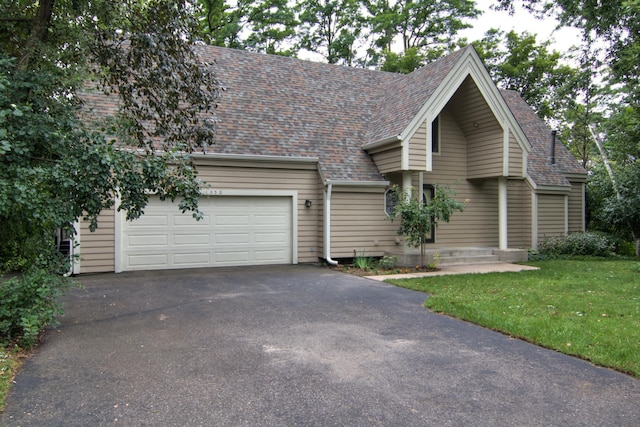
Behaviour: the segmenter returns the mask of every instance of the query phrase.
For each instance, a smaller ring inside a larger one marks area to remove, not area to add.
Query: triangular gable
[[[516,140],[526,157],[531,150],[531,146],[529,142],[489,74],[474,48],[470,45],[460,51],[461,52],[455,64],[450,71],[439,83],[430,98],[426,100],[418,113],[399,135],[405,147],[406,155],[402,156],[408,158],[408,142],[424,121],[431,123],[451,99],[467,77],[471,77],[505,133],[504,139],[505,143],[504,156],[508,159],[508,151],[509,133],[513,134]],[[432,160],[431,149],[430,145],[427,149],[427,171],[432,170]],[[427,142],[431,144],[431,126],[427,126]]]

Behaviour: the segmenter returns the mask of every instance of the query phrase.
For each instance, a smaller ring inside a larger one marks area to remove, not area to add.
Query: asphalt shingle
[[[468,49],[474,49],[469,46],[406,75],[333,65],[212,46],[197,46],[196,50],[203,60],[211,63],[224,90],[216,112],[218,127],[215,145],[207,149],[209,153],[300,157],[317,157],[323,178],[336,181],[380,181],[385,180],[370,156],[361,148],[366,144],[398,136],[411,122]],[[584,169],[562,144],[558,143],[556,151],[557,164],[552,166],[548,161],[549,129],[515,91],[500,91],[532,146],[528,166],[530,176],[538,185],[569,186],[565,173],[584,173]],[[84,95],[88,105],[99,115],[112,114],[116,108],[116,98],[90,92]]]

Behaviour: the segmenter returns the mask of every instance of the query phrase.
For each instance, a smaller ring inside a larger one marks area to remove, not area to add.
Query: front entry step
[[[519,262],[526,261],[528,253],[523,249],[513,249],[501,250],[494,248],[442,248],[440,249],[429,249],[426,254],[426,263],[429,264],[433,263],[439,265],[462,265],[483,264],[507,262]],[[420,264],[420,254],[419,253],[401,254],[388,253],[387,256],[394,256],[398,258],[398,265],[405,266],[415,266]]]

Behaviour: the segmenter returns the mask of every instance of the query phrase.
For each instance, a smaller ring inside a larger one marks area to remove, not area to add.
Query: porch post
[[[411,171],[405,171],[403,173],[402,192],[408,196],[409,197],[411,197],[412,193],[412,175]]]
[[[508,228],[507,223],[508,219],[507,204],[507,181],[506,177],[500,177],[498,180],[499,204],[499,249],[504,250],[508,249]]]

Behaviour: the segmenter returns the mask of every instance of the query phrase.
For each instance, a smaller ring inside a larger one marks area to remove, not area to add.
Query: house
[[[474,49],[469,46],[406,75],[330,65],[210,46],[198,46],[198,53],[207,61],[215,62],[217,76],[226,89],[216,111],[219,122],[216,145],[196,157],[200,177],[208,183],[199,204],[206,217],[199,223],[170,203],[153,198],[140,219],[130,222],[113,210],[102,212],[97,232],[90,233],[87,224],[80,224],[78,236],[81,261],[73,270],[77,273],[219,266],[328,262],[363,254],[370,256],[397,255],[406,261],[419,250],[408,247],[397,233],[398,223],[386,220],[391,201],[389,188],[396,185],[428,199],[435,184],[446,185],[456,190],[458,199],[468,201],[465,211],[454,215],[450,223],[439,224],[429,244],[432,250],[475,247],[486,248],[503,260],[524,259],[527,248],[536,248],[545,237],[585,230],[585,170],[561,143],[555,144],[554,156],[550,151],[551,132],[517,93],[497,89]],[[108,114],[115,106],[98,99],[93,107],[96,114]]]

